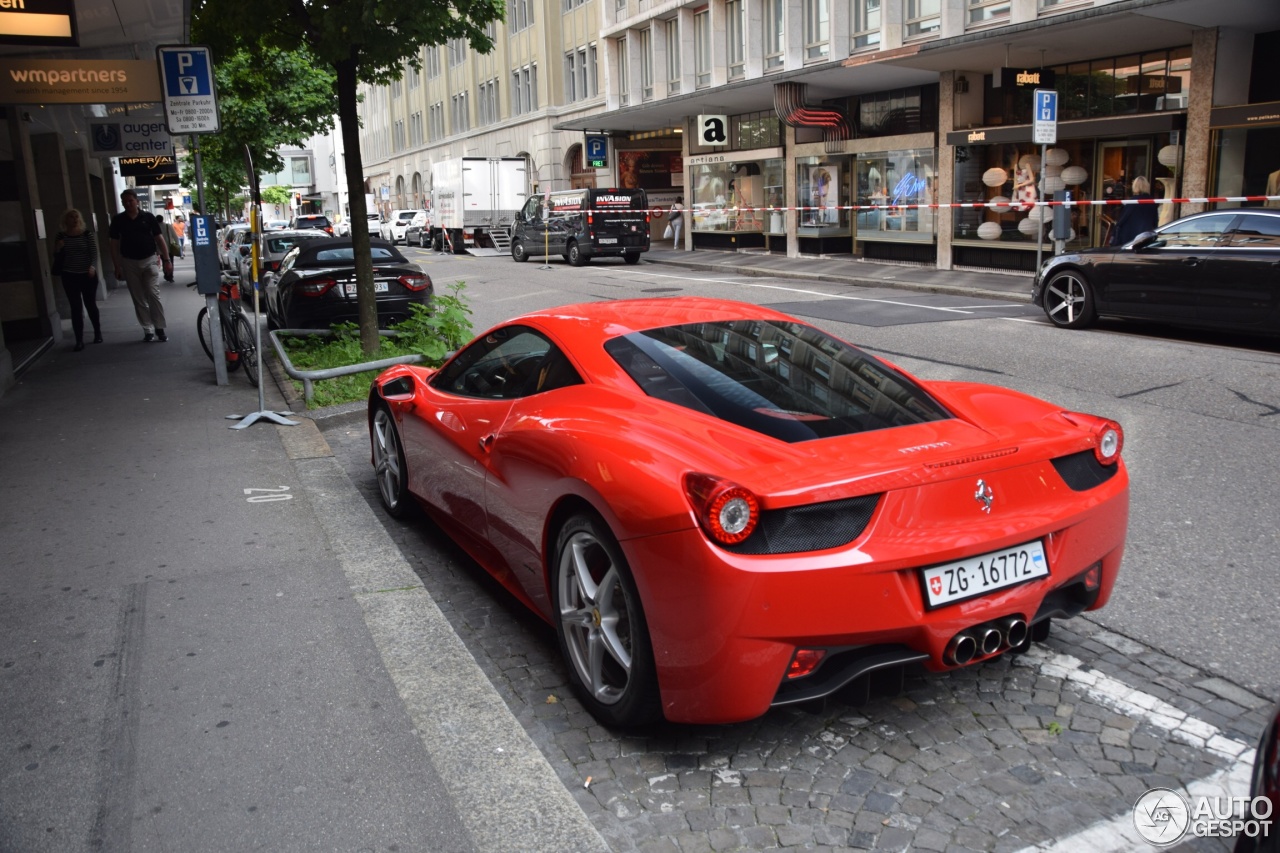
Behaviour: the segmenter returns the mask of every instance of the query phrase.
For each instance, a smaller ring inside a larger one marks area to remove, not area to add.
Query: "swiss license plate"
[[[1002,550],[974,556],[958,562],[927,568],[921,572],[928,608],[934,608],[979,596],[1048,575],[1050,569],[1040,540]]]
[[[355,296],[357,292],[357,283],[346,283],[344,286],[344,292],[346,296]],[[381,293],[388,292],[388,284],[384,281],[375,281],[374,288],[375,293]]]
[[[615,244],[618,242],[617,238],[599,238],[598,241],[601,244]]]

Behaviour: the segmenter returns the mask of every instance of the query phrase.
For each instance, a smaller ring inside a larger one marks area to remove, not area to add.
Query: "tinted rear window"
[[[313,261],[319,263],[352,262],[354,254],[351,246],[330,248],[317,251],[312,256]],[[406,260],[399,253],[384,247],[372,246],[370,250],[373,261],[402,261]]]
[[[809,326],[797,323],[744,320],[665,327],[608,340],[604,348],[648,395],[692,409],[787,442],[797,442],[950,418],[950,414],[914,381],[880,361]]]
[[[316,239],[309,237],[292,236],[288,237],[266,237],[266,249],[269,253],[278,254],[283,254],[295,246],[305,242],[310,239]]]

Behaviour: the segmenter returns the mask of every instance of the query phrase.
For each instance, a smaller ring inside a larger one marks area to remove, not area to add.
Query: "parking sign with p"
[[[215,133],[220,130],[211,54],[208,47],[182,45],[157,47],[157,56],[166,116],[169,132],[173,135]]]

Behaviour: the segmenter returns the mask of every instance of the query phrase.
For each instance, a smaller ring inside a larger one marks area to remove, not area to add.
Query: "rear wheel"
[[[655,663],[638,592],[621,549],[603,521],[591,513],[571,517],[558,534],[552,593],[558,640],[569,669],[572,682],[590,712],[605,724],[628,727],[642,726],[662,719]]]
[[[212,362],[213,358],[211,326],[209,311],[207,306],[200,309],[197,318],[198,333],[201,345],[210,361]]]
[[[572,266],[583,266],[590,260],[582,254],[579,244],[576,241],[569,244],[566,257]]]
[[[626,252],[624,255],[624,259],[627,264],[635,265],[639,263],[641,256],[639,252]]]
[[[1075,271],[1063,271],[1049,279],[1042,298],[1045,312],[1052,323],[1063,328],[1083,328],[1092,323],[1096,317],[1096,307],[1091,287],[1083,275]]]
[[[530,258],[521,240],[517,240],[512,243],[511,253],[513,258],[516,262],[525,262]]]
[[[244,314],[240,313],[236,317],[232,325],[237,340],[229,348],[233,349],[239,356],[239,361],[244,367],[246,376],[249,382],[256,387],[258,383],[258,359],[255,335],[253,325]]]
[[[380,403],[376,409],[370,427],[370,434],[376,478],[381,502],[388,513],[398,519],[405,519],[411,511],[412,500],[407,489],[407,471],[404,454],[395,420],[385,403]]]
[[[426,230],[424,229],[419,231],[418,240],[419,249],[426,249],[428,246],[428,236]]]
[[[442,232],[437,232],[433,235],[432,242],[432,248],[438,252],[443,251],[444,246]]]

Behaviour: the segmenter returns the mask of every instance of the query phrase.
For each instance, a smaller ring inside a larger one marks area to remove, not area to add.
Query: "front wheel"
[[[212,338],[210,316],[209,311],[207,306],[200,308],[197,318],[198,333],[201,345],[210,361],[213,362]]]
[[[412,501],[407,488],[407,471],[405,457],[394,418],[385,404],[380,403],[376,409],[370,425],[370,434],[375,472],[381,502],[388,514],[397,519],[405,519],[411,513]]]
[[[583,255],[577,242],[574,242],[569,245],[566,257],[571,265],[577,267],[585,265],[589,259]]]
[[[592,714],[607,725],[636,727],[654,723],[662,718],[654,657],[638,592],[621,549],[603,521],[594,515],[572,516],[560,531],[557,541],[552,591],[558,641],[576,691]]]
[[[641,256],[639,252],[626,252],[624,255],[624,259],[627,264],[634,265],[639,263]]]
[[[238,313],[232,325],[236,341],[228,343],[228,349],[236,352],[244,368],[246,377],[255,388],[258,384],[258,358],[256,342],[253,325],[243,313]]]
[[[1091,324],[1096,317],[1096,307],[1091,287],[1083,275],[1075,271],[1063,271],[1053,276],[1047,283],[1042,299],[1045,312],[1050,321],[1061,328],[1082,328]]]
[[[514,261],[519,262],[525,262],[529,259],[529,255],[523,245],[522,241],[517,240],[512,243],[511,252]]]

